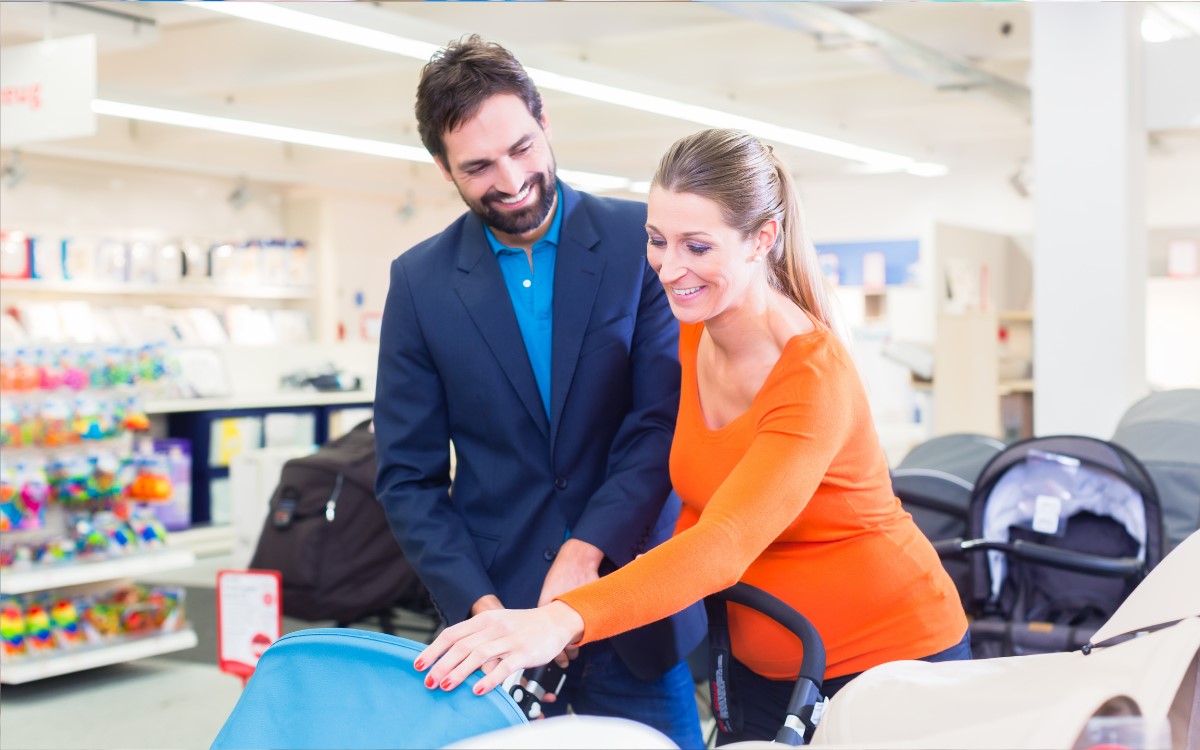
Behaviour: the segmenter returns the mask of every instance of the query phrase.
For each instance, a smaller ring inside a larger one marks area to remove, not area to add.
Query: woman
[[[772,593],[809,617],[827,647],[826,696],[863,670],[891,660],[970,658],[966,619],[954,587],[933,550],[892,493],[887,464],[874,429],[868,403],[850,355],[832,330],[833,319],[812,246],[803,233],[799,204],[787,168],[758,140],[742,131],[708,130],[678,141],[661,160],[649,198],[647,255],[680,322],[681,400],[671,458],[671,478],[684,504],[674,537],[623,568],[535,610],[490,611],[445,631],[418,657],[417,669],[431,668],[425,685],[451,690],[481,666],[489,674],[474,687],[482,695],[516,670],[549,662],[566,647],[606,638],[668,615],[741,580]],[[802,657],[798,641],[784,630],[754,611],[731,605],[729,620],[734,656],[734,687],[743,711],[744,733],[718,740],[771,739],[781,720]]]

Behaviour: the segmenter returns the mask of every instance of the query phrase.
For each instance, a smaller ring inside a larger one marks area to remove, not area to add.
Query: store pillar
[[[1147,136],[1144,123],[1141,9],[1135,4],[1034,4],[1032,45],[1033,139],[1035,194],[1034,281],[1035,344],[1035,434],[1070,433],[1109,438],[1125,408],[1146,391],[1145,354],[1146,223],[1144,183]]]

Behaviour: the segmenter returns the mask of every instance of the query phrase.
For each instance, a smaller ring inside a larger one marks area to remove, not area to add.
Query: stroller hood
[[[1145,467],[1153,479],[1161,504],[1168,552],[1200,526],[1200,447],[1200,389],[1182,389],[1152,394],[1132,405],[1122,418],[1111,440],[1132,453]]]

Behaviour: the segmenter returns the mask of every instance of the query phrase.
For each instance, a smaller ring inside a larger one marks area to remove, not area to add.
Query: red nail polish
[[[440,686],[444,690],[449,690],[451,685],[451,679],[448,677],[442,681]]]
[[[431,674],[425,678],[424,683],[426,687],[432,689],[435,685],[434,679]]]
[[[424,671],[424,662],[418,659],[414,663],[414,668],[419,671]]]
[[[481,683],[477,683],[473,689],[474,695],[481,695],[485,692]]]

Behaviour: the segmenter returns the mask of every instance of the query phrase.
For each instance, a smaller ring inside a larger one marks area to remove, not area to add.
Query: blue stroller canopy
[[[212,750],[264,750],[268,748],[364,750],[368,749],[437,748],[465,738],[527,721],[511,698],[500,689],[478,697],[470,691],[479,674],[469,677],[462,688],[449,692],[425,689],[422,675],[412,667],[414,659],[426,646],[403,638],[367,631],[347,629],[310,629],[283,636],[265,652],[237,704],[212,745]]]

